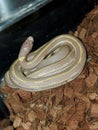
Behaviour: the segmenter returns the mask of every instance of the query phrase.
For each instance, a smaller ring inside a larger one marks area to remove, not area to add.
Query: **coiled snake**
[[[84,67],[86,59],[86,52],[84,47],[80,40],[73,36],[68,34],[69,35],[65,34],[56,37],[45,44],[37,50],[33,52],[30,53],[33,44],[32,43],[34,40],[32,36],[28,37],[26,41],[23,44],[20,50],[18,58],[11,66],[9,70],[6,73],[4,78],[7,85],[11,87],[16,88],[22,89],[28,91],[36,91],[45,90],[57,87],[71,81],[77,77],[80,74]]]

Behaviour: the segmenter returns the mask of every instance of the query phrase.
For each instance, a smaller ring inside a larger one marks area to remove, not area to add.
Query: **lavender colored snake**
[[[17,88],[22,89],[28,91],[36,91],[45,90],[57,87],[69,82],[75,79],[80,74],[84,67],[86,59],[86,53],[85,49],[83,45],[79,39],[73,36],[68,34],[63,34],[65,35],[60,35],[54,38],[35,51],[34,51],[30,53],[33,44],[32,43],[34,40],[32,36],[28,37],[26,41],[23,44],[20,50],[19,54],[18,59],[14,61],[10,68],[6,73],[4,77],[5,83],[9,86],[13,88]]]

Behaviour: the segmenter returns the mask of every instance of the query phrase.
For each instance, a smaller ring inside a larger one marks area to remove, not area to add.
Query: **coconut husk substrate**
[[[5,99],[5,103],[9,110],[10,114],[10,115],[9,119],[5,119],[0,122],[0,127],[4,130],[15,130],[13,129],[20,130],[98,130],[98,6],[97,6],[89,13],[88,13],[80,24],[75,32],[68,32],[79,38],[83,43],[86,49],[87,53],[87,58],[85,66],[81,74],[76,79],[69,83],[65,85],[58,87],[58,88],[45,91],[37,92],[28,92],[21,90],[13,89],[7,86],[6,86],[2,88],[2,92],[7,95],[7,98]]]

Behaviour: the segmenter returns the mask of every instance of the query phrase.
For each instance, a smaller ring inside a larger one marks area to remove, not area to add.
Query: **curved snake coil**
[[[86,59],[86,52],[84,47],[80,40],[73,36],[64,34],[56,37],[45,44],[37,50],[33,52],[30,53],[30,52],[32,48],[33,37],[28,37],[26,41],[23,44],[20,50],[18,58],[11,66],[9,70],[6,73],[4,78],[7,85],[13,88],[17,88],[22,89],[28,91],[36,91],[45,90],[57,87],[73,80],[80,74],[84,67]]]

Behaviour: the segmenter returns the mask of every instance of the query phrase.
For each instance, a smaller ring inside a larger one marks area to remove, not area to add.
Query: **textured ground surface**
[[[6,98],[5,102],[10,112],[10,119],[12,123],[11,123],[6,119],[3,120],[0,125],[1,128],[4,127],[3,130],[12,130],[16,127],[16,130],[98,130],[98,6],[96,6],[95,9],[85,16],[84,20],[81,23],[77,28],[77,31],[73,32],[68,32],[76,36],[82,40],[87,51],[87,59],[85,67],[83,71],[80,76],[73,81],[68,84],[65,85],[51,90],[40,92],[32,92],[32,93],[19,90],[12,89],[6,86],[4,87],[2,91],[7,94],[7,98]]]

